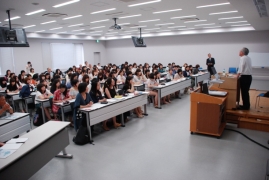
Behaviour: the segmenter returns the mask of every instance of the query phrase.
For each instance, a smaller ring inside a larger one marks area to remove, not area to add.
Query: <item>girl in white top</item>
[[[137,69],[135,73],[134,78],[133,80],[135,84],[145,84],[143,83],[147,81],[146,80],[143,74],[142,75],[142,71],[139,69]]]
[[[154,75],[152,72],[149,76],[149,79],[147,80],[145,88],[147,92],[148,90],[149,94],[149,95],[154,96],[154,100],[155,104],[154,103],[155,108],[158,108],[158,94],[154,89],[153,91],[153,87],[160,85],[155,81]]]
[[[35,74],[34,69],[35,68],[30,68],[30,73],[28,73],[32,76]]]
[[[132,74],[136,74],[135,73],[137,69],[137,65],[138,64],[134,63],[131,70]]]
[[[182,69],[178,69],[176,75],[175,73],[174,80],[176,81],[184,78],[182,71]],[[180,99],[181,99],[179,95],[180,95],[180,91],[176,91],[178,92],[175,92],[175,97],[179,98]]]
[[[79,93],[78,89],[79,81],[77,80],[73,80],[71,83],[72,87],[70,89],[69,94],[72,99],[76,99],[77,94]]]
[[[124,73],[122,69],[121,71],[120,69],[119,74],[117,77],[117,82],[124,84],[126,79],[127,78],[123,75]]]
[[[174,79],[173,74],[173,70],[171,69],[169,69],[167,76],[166,74],[166,79],[170,79],[172,82]]]
[[[35,104],[37,108],[40,108],[40,103],[37,101],[36,100],[43,100],[48,99],[54,96],[46,89],[46,88],[44,84],[38,84],[37,86],[37,90],[36,94],[35,99]],[[48,107],[44,107],[45,114],[48,120],[51,120],[51,117],[49,112]]]

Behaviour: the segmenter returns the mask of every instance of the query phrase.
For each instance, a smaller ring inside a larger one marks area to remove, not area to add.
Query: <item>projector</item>
[[[115,30],[120,30],[121,28],[121,26],[117,25],[116,20],[119,18],[113,18],[113,19],[115,22],[115,24],[108,29]]]
[[[10,30],[6,30],[5,32],[6,36],[6,40],[7,42],[10,41],[16,41],[17,43],[17,38],[16,31],[12,29]]]

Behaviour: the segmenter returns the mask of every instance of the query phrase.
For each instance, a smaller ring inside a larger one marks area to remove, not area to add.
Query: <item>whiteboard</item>
[[[251,58],[252,62],[252,66],[255,67],[269,67],[269,53],[260,53],[252,52],[247,55]]]

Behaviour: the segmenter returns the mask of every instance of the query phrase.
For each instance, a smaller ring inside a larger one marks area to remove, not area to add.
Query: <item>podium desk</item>
[[[197,92],[192,92],[190,100],[191,100],[191,104],[190,119],[190,130],[191,134],[196,133],[210,135],[215,136],[219,138],[222,134],[226,125],[226,120],[225,122],[226,116],[226,107],[227,95],[224,97],[220,97],[212,96],[205,94]]]
[[[220,74],[220,79],[225,81],[221,84],[214,84],[213,87],[216,87],[221,89],[225,91],[229,94],[227,98],[226,109],[236,109],[236,107],[239,103],[240,99],[240,86],[239,79],[236,78],[238,77],[233,76],[229,76],[227,77]]]

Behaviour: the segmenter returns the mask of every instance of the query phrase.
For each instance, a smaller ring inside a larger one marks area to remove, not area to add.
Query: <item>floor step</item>
[[[249,118],[240,117],[238,121],[238,128],[243,128],[247,129],[256,130],[260,131],[269,132],[269,120],[265,119]]]

